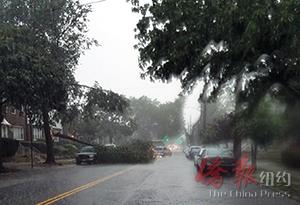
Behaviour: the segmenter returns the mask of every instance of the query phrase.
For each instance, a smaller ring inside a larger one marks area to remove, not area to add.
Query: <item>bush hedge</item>
[[[285,149],[281,154],[281,158],[283,163],[289,166],[296,167],[300,168],[300,150],[298,146],[298,148],[292,147],[294,148]]]
[[[18,149],[19,145],[19,141],[11,139],[5,138],[0,138],[0,156],[1,158],[5,158],[14,156]]]
[[[78,152],[78,148],[75,145],[71,144],[61,144],[59,145],[55,145],[54,147],[56,154],[66,157],[74,157],[77,152]]]
[[[97,154],[96,159],[96,163],[129,163],[133,164],[138,163],[148,163],[153,161],[154,159],[154,155],[151,144],[150,143],[142,142],[135,142],[129,145],[119,146],[118,146],[114,148],[112,147],[99,146],[95,147],[96,149]]]

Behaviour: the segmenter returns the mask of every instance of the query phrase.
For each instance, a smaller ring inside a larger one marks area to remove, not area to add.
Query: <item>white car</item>
[[[205,149],[205,147],[202,147],[199,151],[194,157],[194,164],[196,168],[201,160],[201,156],[203,152]]]
[[[190,146],[187,156],[187,158],[193,160],[195,155],[197,155],[202,148],[202,146]]]
[[[114,144],[106,144],[104,145],[105,147],[116,148],[116,145]]]

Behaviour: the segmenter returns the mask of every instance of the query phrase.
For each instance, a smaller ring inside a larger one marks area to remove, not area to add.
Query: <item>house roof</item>
[[[1,121],[1,125],[11,126],[11,124],[4,118],[2,122]]]

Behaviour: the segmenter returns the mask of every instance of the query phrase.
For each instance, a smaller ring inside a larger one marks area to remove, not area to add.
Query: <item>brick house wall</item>
[[[24,112],[18,110],[12,107],[7,107],[4,114],[4,118],[12,125],[10,127],[9,125],[8,137],[11,138],[21,140],[27,140],[26,137],[25,133],[26,127],[25,120],[25,116]]]
[[[4,114],[4,119],[11,125],[9,126],[3,126],[2,124],[2,137],[6,137],[14,139],[21,140],[30,141],[30,131],[29,126],[26,130],[25,113],[12,107],[7,107]],[[36,126],[32,126],[33,136],[33,140],[36,141],[44,141],[45,138],[43,129],[44,128]],[[52,131],[59,132],[63,131],[62,130],[60,123],[56,123],[56,126],[53,127],[51,126]],[[59,139],[55,137],[53,137],[54,141],[58,143]],[[28,134],[25,134],[27,130]]]

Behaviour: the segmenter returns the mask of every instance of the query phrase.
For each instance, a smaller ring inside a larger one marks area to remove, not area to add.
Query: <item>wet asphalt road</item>
[[[0,204],[9,205],[16,205],[20,204],[25,205],[36,204],[43,202],[42,204],[58,204],[63,205],[68,204],[77,205],[144,205],[148,204],[153,205],[175,204],[180,205],[189,205],[228,204],[256,205],[260,204],[265,205],[295,205],[299,203],[288,198],[279,196],[272,197],[273,191],[255,186],[251,186],[242,192],[236,193],[234,178],[230,177],[225,178],[223,186],[218,190],[195,181],[195,176],[196,172],[192,162],[185,159],[183,153],[178,153],[171,157],[162,159],[157,161],[152,164],[144,165],[89,165],[75,166],[75,165],[44,169],[32,172],[18,173],[8,175],[0,176]],[[244,197],[248,193],[252,193],[252,197]]]

